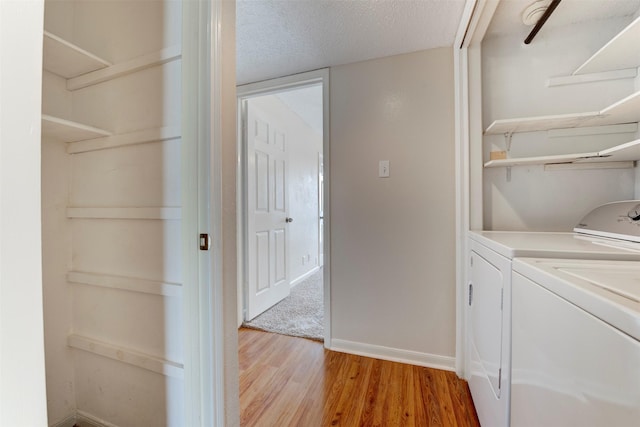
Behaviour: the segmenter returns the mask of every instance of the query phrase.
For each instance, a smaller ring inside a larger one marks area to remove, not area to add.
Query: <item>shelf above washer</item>
[[[44,31],[44,41],[43,68],[48,71],[67,79],[85,74],[89,72],[105,68],[113,64],[51,33]]]
[[[544,131],[553,129],[572,128],[590,126],[596,126],[640,122],[640,90],[631,95],[613,104],[598,112],[575,113],[556,115],[541,116],[506,119],[495,120],[485,131],[485,135],[503,134],[525,132]]]
[[[640,17],[638,17],[614,37],[583,64],[572,73],[573,75],[595,73],[617,70],[636,68],[640,66]]]
[[[484,164],[485,168],[507,167],[514,166],[539,165],[577,163],[604,163],[634,161],[640,160],[640,139],[622,144],[603,150],[595,152],[555,155],[493,160],[489,161]]]

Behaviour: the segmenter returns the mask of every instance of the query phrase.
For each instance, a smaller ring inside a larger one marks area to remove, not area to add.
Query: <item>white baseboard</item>
[[[303,274],[298,277],[290,282],[290,287],[294,287],[320,270],[320,266],[316,266],[306,273]]]
[[[391,361],[444,370],[451,371],[455,371],[455,358],[451,357],[418,352],[356,342],[338,339],[332,339],[329,349],[335,351]]]
[[[72,427],[76,426],[81,427],[118,427],[117,425],[108,422],[90,414],[84,411],[78,410],[76,413],[69,416],[61,421],[51,425],[51,427]]]
[[[75,413],[71,415],[70,415],[64,419],[53,424],[52,423],[50,427],[73,427],[76,425],[77,421],[77,417]]]
[[[78,410],[77,413],[77,423],[78,427],[119,427],[114,424],[101,419],[88,413],[84,411]]]

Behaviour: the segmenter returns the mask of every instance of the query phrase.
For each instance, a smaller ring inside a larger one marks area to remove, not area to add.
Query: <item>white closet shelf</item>
[[[543,165],[569,163],[601,163],[622,162],[635,161],[640,160],[640,139],[633,141],[596,152],[543,156],[493,160],[486,162],[484,166],[488,168],[533,165]]]
[[[180,207],[67,207],[67,217],[81,219],[131,219],[136,220],[140,219],[157,220],[180,220],[182,211]]]
[[[583,64],[574,71],[573,75],[595,73],[607,71],[635,68],[640,67],[640,50],[638,46],[640,42],[640,17],[638,17],[614,37]]]
[[[111,66],[111,63],[51,33],[44,31],[43,50],[44,48],[43,61],[43,67],[44,69],[67,79],[97,70]]]
[[[519,118],[495,120],[485,131],[486,135],[526,132],[543,131],[554,129],[609,125],[616,124],[640,122],[640,90],[631,95],[611,105],[600,111],[595,112],[577,113]]]
[[[181,59],[181,46],[173,46],[119,63],[99,69],[67,80],[67,89],[72,91],[107,81],[149,68],[167,63],[176,60]]]
[[[75,154],[93,151],[123,147],[151,142],[158,142],[181,138],[181,128],[177,126],[172,127],[152,128],[93,139],[77,141],[67,145],[67,152],[70,154]]]
[[[108,136],[112,135],[112,133],[105,130],[75,122],[43,114],[41,119],[42,127],[42,135],[64,142],[73,142]]]

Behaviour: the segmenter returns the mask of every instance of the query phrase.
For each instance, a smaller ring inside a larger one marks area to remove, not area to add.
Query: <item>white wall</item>
[[[0,6],[0,119],[0,426],[42,427],[47,425],[42,301],[40,167],[40,138],[43,1],[18,2],[1,1]]]
[[[76,409],[80,415],[116,425],[181,425],[183,418],[183,383],[179,366],[183,362],[181,280],[181,223],[179,219],[136,218],[108,219],[66,218],[66,207],[111,208],[180,207],[180,138],[75,154],[66,154],[63,142],[45,140],[47,157],[43,159],[43,177],[46,191],[43,195],[45,272],[44,276],[49,408],[52,424],[74,416]],[[106,129],[116,134],[159,127],[180,126],[181,102],[181,61],[173,61],[71,92],[66,91],[64,80],[49,73],[45,74],[43,112]],[[83,48],[116,63],[181,43],[181,5],[179,1],[138,2],[80,1],[73,2],[47,2],[45,28],[66,37]],[[115,278],[128,285],[129,290],[65,282],[67,272],[91,273],[99,282]],[[123,362],[129,354],[138,354],[176,368],[166,375]],[[95,346],[83,350],[67,348],[68,333],[99,342],[113,358],[94,353]],[[162,287],[178,290],[169,294],[159,292]],[[147,287],[156,287],[158,292],[144,292]]]
[[[332,225],[331,274],[332,346],[359,348],[373,354],[386,351],[383,347],[395,349],[392,353],[418,363],[440,363],[452,369],[455,350],[455,213],[453,56],[450,48],[441,48],[335,67],[331,69],[331,217]],[[390,160],[390,178],[378,178],[379,160]]]
[[[631,20],[627,17],[572,25],[560,28],[545,28],[530,45],[524,45],[519,35],[489,38],[482,43],[483,118],[484,128],[497,119],[578,112],[597,111],[632,93],[634,89],[633,78],[547,88],[547,80],[552,77],[569,75]],[[541,166],[512,167],[511,182],[507,181],[506,168],[484,169],[484,228],[496,230],[568,231],[592,208],[605,202],[633,198],[635,175],[634,169],[617,170],[547,171]],[[554,137],[545,132],[513,134],[510,156],[517,157],[595,151],[635,139],[638,135],[632,132],[611,135]],[[484,136],[484,160],[489,160],[489,151],[506,150],[504,136]]]
[[[299,115],[286,105],[275,95],[268,95],[249,99],[249,107],[269,114],[287,136],[288,172],[288,216],[295,220],[288,225],[289,239],[289,251],[288,255],[289,275],[290,280],[294,282],[298,279],[318,266],[319,247],[318,210],[318,157],[322,150],[322,136],[315,132]]]

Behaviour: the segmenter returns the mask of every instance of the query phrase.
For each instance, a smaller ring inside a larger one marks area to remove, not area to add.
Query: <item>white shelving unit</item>
[[[508,159],[492,160],[484,164],[485,168],[507,167],[514,166],[577,163],[584,163],[617,162],[634,161],[640,159],[640,139],[633,141],[600,151],[574,154],[568,154],[545,156],[529,157]]]
[[[105,60],[47,31],[44,31],[43,44],[44,51],[43,58],[43,68],[52,73],[67,79],[75,77],[113,65]],[[42,135],[64,142],[72,142],[86,140],[113,135],[111,132],[84,124],[44,114],[42,114]]]
[[[614,103],[599,111],[495,120],[485,131],[485,135],[504,135],[508,137],[514,133],[544,131],[559,129],[614,125],[640,122],[640,90]],[[614,37],[572,73],[573,76],[612,72],[640,67],[640,17],[638,17]],[[636,140],[597,152],[578,153],[493,160],[484,163],[484,168],[509,167],[513,166],[600,163],[625,162],[640,161],[640,140]]]
[[[598,126],[638,122],[640,121],[640,90],[631,95],[607,107],[601,111],[555,115],[541,116],[495,120],[485,131],[485,135],[495,135],[512,133],[542,131],[565,128],[571,128],[591,126]]]
[[[97,70],[111,66],[111,63],[49,32],[44,31],[44,44],[43,67],[46,70],[67,79],[75,77]]]
[[[75,122],[47,115],[43,114],[42,117],[42,135],[64,142],[73,142],[108,136],[112,135],[112,133],[105,130]]]
[[[623,69],[636,68],[640,66],[640,17],[638,17],[624,29],[613,38],[584,63],[574,71],[573,75],[588,74]]]

